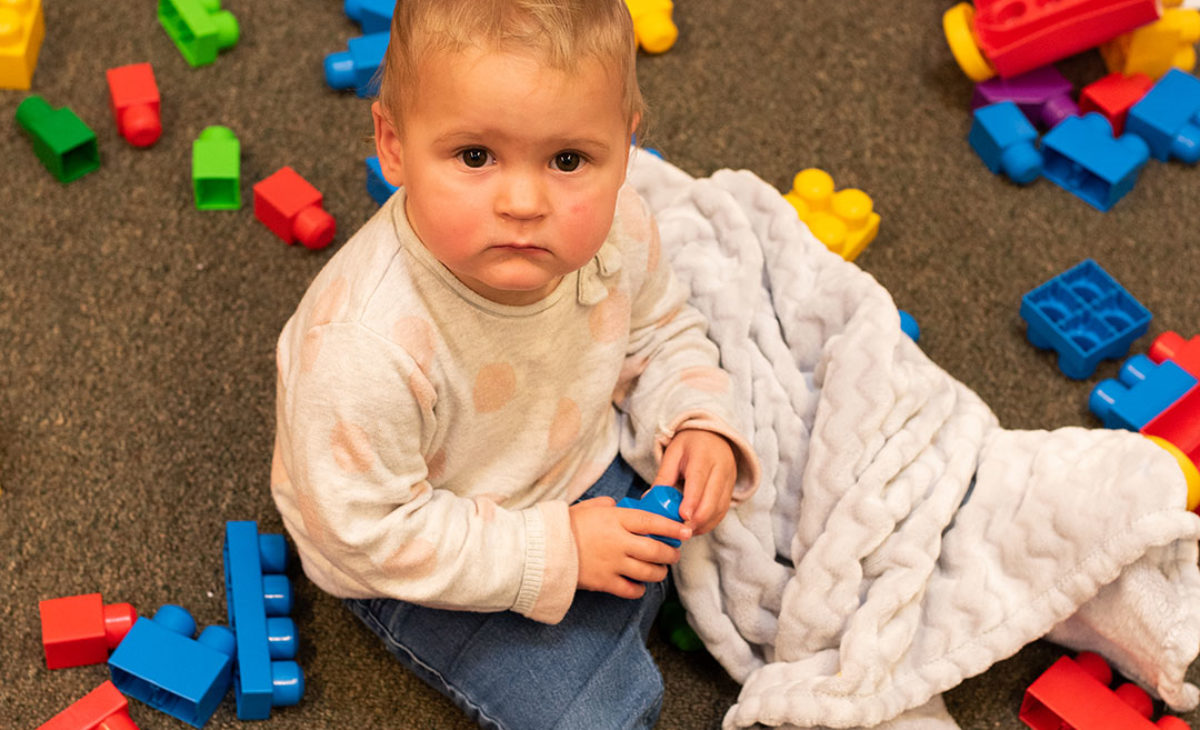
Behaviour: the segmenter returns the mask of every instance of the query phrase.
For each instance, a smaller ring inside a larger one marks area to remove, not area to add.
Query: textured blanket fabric
[[[692,623],[713,655],[743,687],[723,726],[880,727],[914,730],[956,727],[939,694],[1044,636],[1078,649],[1096,649],[1179,711],[1196,706],[1200,692],[1183,678],[1200,647],[1199,517],[1185,511],[1185,481],[1170,455],[1134,433],[1106,430],[1015,431],[1003,429],[983,400],[928,359],[902,332],[891,296],[868,273],[830,253],[812,237],[777,191],[748,172],[721,171],[698,180],[651,155],[639,152],[631,164],[630,178],[658,216],[664,253],[692,291],[692,302],[705,313],[741,406],[740,416],[763,465],[761,489],[711,533],[688,543],[675,575]]]

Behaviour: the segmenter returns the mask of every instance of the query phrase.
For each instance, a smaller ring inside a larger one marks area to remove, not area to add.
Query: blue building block
[[[1092,259],[1088,259],[1025,294],[1020,307],[1020,315],[1027,323],[1027,338],[1038,348],[1055,350],[1058,354],[1058,366],[1069,378],[1082,379],[1089,377],[1102,359],[1121,357],[1127,353],[1131,343],[1147,331],[1152,315]]]
[[[234,680],[238,718],[244,720],[268,719],[272,706],[297,705],[304,693],[304,678],[300,667],[294,660],[298,644],[295,624],[289,616],[292,606],[291,582],[283,574],[287,560],[287,547],[282,534],[259,534],[254,521],[227,521],[223,554],[228,618],[236,637],[236,661]]]
[[[1164,162],[1173,157],[1193,165],[1200,159],[1200,79],[1178,69],[1172,69],[1156,83],[1144,97],[1128,111],[1125,130],[1140,136],[1148,145],[1152,156]]]
[[[226,627],[213,625],[206,628],[196,640],[192,638],[197,626],[188,610],[176,605],[164,604],[152,618],[140,617],[110,657],[108,662],[113,683],[122,693],[200,729],[206,723],[228,690],[231,682],[235,641],[233,633]]]
[[[655,485],[637,500],[627,497],[618,502],[617,506],[622,508],[637,509],[667,517],[678,522],[682,522],[679,513],[679,509],[682,499],[682,494],[675,488],[665,485]],[[657,540],[673,547],[679,547],[682,543],[677,539],[660,536],[651,536]]]
[[[396,3],[395,0],[344,0],[344,12],[352,20],[359,24],[364,34],[370,34],[380,32],[389,31]]]
[[[383,60],[390,36],[389,32],[382,32],[351,38],[348,42],[348,50],[328,54],[324,61],[325,76],[330,87],[338,90],[354,88],[359,97],[373,96],[378,91],[378,81],[375,76]]]
[[[365,161],[367,173],[366,178],[366,184],[367,192],[377,204],[382,206],[398,188],[387,181],[383,174],[378,156],[369,156]]]
[[[1150,421],[1177,401],[1197,384],[1197,379],[1171,360],[1165,360],[1157,365],[1145,355],[1139,354],[1128,359],[1119,372],[1119,380],[1107,379],[1096,385],[1089,398],[1089,407],[1095,415],[1101,419],[1107,428],[1122,428],[1138,432]]]
[[[919,326],[915,318],[909,313],[903,310],[899,310],[900,324],[901,330],[915,342],[919,342],[920,331]]]
[[[990,171],[997,174],[1002,172],[1017,184],[1027,184],[1034,181],[1041,174],[1043,165],[1042,155],[1036,147],[1037,131],[1017,105],[1010,100],[977,108],[973,114],[973,121],[968,140]]]
[[[1133,188],[1139,172],[1149,160],[1149,150],[1145,142],[1135,135],[1127,133],[1114,139],[1110,122],[1099,113],[1090,113],[1082,117],[1068,117],[1042,138],[1042,150],[1044,162],[1043,174],[1048,179],[1102,211],[1106,211]]]

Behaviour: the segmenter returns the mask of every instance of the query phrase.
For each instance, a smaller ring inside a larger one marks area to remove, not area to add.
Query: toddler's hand
[[[569,509],[570,519],[579,554],[578,588],[602,591],[624,598],[640,598],[645,592],[644,582],[659,582],[666,578],[668,566],[679,561],[680,551],[648,536],[659,535],[685,540],[691,536],[691,530],[669,518],[643,511],[617,508],[612,497],[599,497],[574,504]]]
[[[725,438],[713,432],[696,429],[685,429],[678,432],[666,448],[654,484],[677,485],[681,477],[684,484],[682,501],[680,505],[680,516],[696,535],[706,534],[721,521],[729,509],[737,473],[736,460],[731,446]]]

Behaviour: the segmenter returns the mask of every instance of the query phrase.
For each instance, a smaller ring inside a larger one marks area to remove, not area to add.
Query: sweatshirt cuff
[[[667,430],[659,434],[655,445],[656,459],[660,464],[665,449],[675,434],[682,430],[691,429],[710,431],[725,438],[733,449],[737,470],[732,500],[734,506],[740,504],[749,498],[756,490],[760,481],[761,468],[755,453],[739,431],[731,427],[725,421],[707,412],[698,411],[681,414]]]
[[[566,502],[548,500],[524,511],[527,535],[525,569],[521,587],[512,610],[533,620],[549,624],[560,622],[573,602],[578,578],[578,557]]]

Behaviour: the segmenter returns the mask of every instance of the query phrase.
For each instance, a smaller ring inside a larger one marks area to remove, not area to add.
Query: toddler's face
[[[401,135],[397,135],[375,107],[376,137],[382,165],[391,182],[406,187],[408,219],[426,248],[469,288],[496,302],[519,305],[535,302],[550,293],[564,276],[582,267],[596,254],[611,227],[618,191],[624,180],[631,129],[623,111],[621,82],[597,61],[589,58],[571,73],[549,68],[529,55],[474,50],[462,53],[438,53],[425,61],[415,99],[404,114]]]

